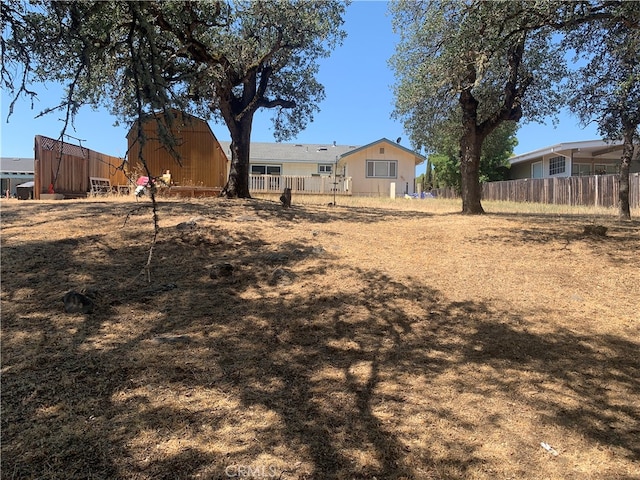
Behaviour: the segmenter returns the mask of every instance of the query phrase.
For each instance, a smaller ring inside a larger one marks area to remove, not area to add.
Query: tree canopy
[[[583,25],[569,32],[566,39],[567,46],[575,50],[577,60],[583,60],[584,64],[573,73],[567,87],[569,108],[576,114],[583,124],[595,122],[602,137],[607,140],[623,140],[623,152],[620,165],[619,216],[624,219],[630,219],[629,190],[629,176],[630,164],[633,159],[635,145],[640,149],[640,10],[633,2],[622,2],[613,10],[612,15]]]
[[[508,159],[513,155],[513,150],[517,144],[516,133],[518,126],[517,122],[504,122],[488,135],[482,146],[479,168],[479,179],[481,183],[508,179],[509,163]],[[435,147],[435,152],[429,155],[429,159],[433,165],[437,186],[443,186],[454,187],[457,191],[461,190],[460,153],[460,146],[459,137],[456,133],[456,125],[451,125],[450,134],[440,137]]]
[[[415,2],[406,0],[391,4],[395,29],[400,35],[400,41],[391,63],[396,72],[397,82],[395,88],[396,102],[395,115],[403,120],[414,144],[436,151],[434,144],[451,122],[459,126],[461,189],[464,213],[482,213],[480,182],[481,147],[487,136],[504,122],[537,121],[553,116],[565,103],[563,82],[567,77],[567,67],[564,60],[566,51],[560,34],[601,19],[622,18],[616,10],[624,2],[614,1],[588,2],[533,2],[444,0],[439,2]]]
[[[56,81],[67,85],[66,97],[47,111],[64,109],[70,122],[80,105],[106,106],[123,121],[133,124],[154,111],[178,108],[208,119],[215,117],[223,119],[232,136],[232,169],[226,191],[229,196],[249,196],[248,183],[249,146],[253,116],[258,109],[273,110],[274,136],[279,140],[289,138],[304,128],[318,110],[318,104],[324,97],[324,89],[317,81],[318,59],[327,56],[345,37],[342,27],[345,3],[337,1],[302,1],[292,0],[275,2],[233,1],[167,1],[163,2],[89,1],[32,2],[27,5],[20,0],[8,0],[2,14],[2,81],[16,95],[36,95],[29,87],[34,81]],[[165,130],[162,136],[169,144],[172,140]],[[158,122],[159,130],[168,129]]]

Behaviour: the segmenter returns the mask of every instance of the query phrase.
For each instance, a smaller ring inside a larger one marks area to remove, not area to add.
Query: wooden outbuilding
[[[123,159],[91,150],[82,146],[56,140],[45,136],[37,135],[35,139],[34,154],[34,185],[33,194],[35,199],[47,198],[47,195],[58,195],[62,198],[71,198],[86,197],[91,190],[91,178],[105,179],[115,188],[120,185],[128,188],[129,182],[124,170]]]
[[[160,176],[170,170],[171,186],[168,193],[183,196],[205,196],[218,194],[226,183],[228,175],[228,158],[220,144],[206,121],[187,113],[171,110],[171,122],[160,112],[149,117],[143,124],[144,140],[142,154],[152,176]],[[127,136],[128,144],[128,166],[130,174],[142,176],[148,175],[139,160],[140,144],[137,124],[133,125]],[[160,139],[159,129],[165,129],[173,138],[173,147],[167,147]]]

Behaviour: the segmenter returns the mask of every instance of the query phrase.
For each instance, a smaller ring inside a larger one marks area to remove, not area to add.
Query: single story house
[[[425,157],[395,142],[383,138],[363,146],[330,144],[272,143],[252,142],[250,153],[251,188],[255,190],[281,190],[286,186],[290,186],[301,193],[331,193],[335,180],[339,181],[338,192],[355,195],[370,196],[389,196],[391,182],[396,184],[396,194],[415,193],[415,167],[424,161]],[[281,182],[276,178],[269,182],[260,182],[260,175],[287,177]],[[228,156],[231,157],[230,142],[220,142]],[[324,187],[319,187],[321,180]]]
[[[357,147],[353,145],[338,145],[334,142],[330,144],[317,144],[252,142],[250,152],[250,174],[257,175],[316,176],[333,175],[334,169],[340,156]],[[228,157],[231,158],[230,141],[220,141]],[[337,172],[338,176],[343,172]]]
[[[0,157],[0,176],[1,192],[2,196],[6,196],[8,190],[10,196],[16,196],[17,192],[16,187],[21,184],[34,180],[34,158],[29,158]]]
[[[602,140],[591,140],[589,141],[567,142],[547,147],[510,158],[510,179],[543,178],[613,174],[619,173],[619,166],[622,153],[622,142],[606,142]],[[640,171],[637,152],[631,165],[631,173]]]
[[[415,167],[425,161],[426,157],[395,142],[383,138],[347,152],[342,155],[338,163],[338,169],[342,169],[345,175],[352,177],[352,188],[355,195],[368,196],[388,196],[391,188],[391,183],[395,184],[396,195],[415,194]]]

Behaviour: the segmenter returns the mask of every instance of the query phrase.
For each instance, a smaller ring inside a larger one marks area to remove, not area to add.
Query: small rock
[[[234,266],[232,264],[224,262],[226,263],[215,264],[212,268],[210,272],[210,278],[215,279],[223,277],[228,277],[232,275],[234,270]]]
[[[197,228],[197,225],[195,221],[190,220],[190,221],[180,223],[176,225],[176,229],[180,231],[189,231],[193,230]]]
[[[146,294],[155,294],[157,293],[169,291],[178,288],[178,286],[174,283],[167,283],[167,284],[151,286],[140,291],[141,293]]]
[[[290,259],[290,255],[284,252],[270,252],[264,256],[264,260],[269,263],[273,264],[284,263],[288,262]]]
[[[286,269],[280,268],[276,268],[272,273],[269,279],[268,283],[273,286],[284,286],[291,285],[297,276],[292,272]]]
[[[244,215],[242,216],[236,217],[235,221],[240,222],[252,222],[257,221],[260,219],[259,218],[255,216]]]
[[[94,306],[93,301],[87,296],[74,291],[70,291],[65,294],[63,298],[64,308],[65,312],[70,313],[86,313],[84,314],[92,313]]]
[[[162,336],[154,337],[151,341],[155,343],[189,343],[193,339],[188,335],[164,335]]]
[[[585,225],[583,234],[587,235],[606,236],[608,229],[607,227],[600,225]]]

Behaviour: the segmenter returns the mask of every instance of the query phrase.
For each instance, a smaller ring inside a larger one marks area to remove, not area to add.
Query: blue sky
[[[344,27],[348,34],[344,44],[323,61],[319,75],[320,82],[325,86],[326,98],[320,105],[321,110],[312,123],[291,142],[329,144],[335,141],[339,144],[363,145],[384,137],[394,140],[401,136],[403,145],[409,147],[408,138],[401,123],[390,118],[394,102],[392,89],[395,79],[387,61],[393,55],[397,37],[393,34],[386,2],[368,1],[355,1],[348,8]],[[34,116],[45,108],[57,104],[62,90],[56,85],[38,87],[39,98],[32,111],[28,100],[17,103],[10,119],[6,122],[9,104],[8,96],[2,90],[1,157],[33,157],[34,136],[39,134],[57,138],[63,125],[59,120],[62,115],[54,113],[35,120]],[[125,137],[127,130],[126,126],[113,127],[116,118],[105,111],[95,111],[85,106],[76,117],[75,130],[66,132],[81,139],[84,146],[113,156],[124,156],[127,146]],[[580,128],[577,118],[566,112],[559,117],[559,126],[553,127],[550,119],[546,125],[532,124],[521,125],[517,135],[519,143],[515,150],[516,155],[562,142],[598,139],[596,127]],[[267,142],[274,141],[269,112],[263,110],[255,114],[252,141]],[[211,123],[211,127],[219,140],[231,140],[225,125]],[[424,165],[418,168],[417,174],[424,172]]]

